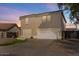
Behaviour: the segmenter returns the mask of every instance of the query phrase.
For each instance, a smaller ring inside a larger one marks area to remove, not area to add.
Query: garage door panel
[[[37,38],[42,39],[57,39],[57,33],[50,30],[44,30],[46,31],[42,30],[44,31],[39,30],[38,33]]]

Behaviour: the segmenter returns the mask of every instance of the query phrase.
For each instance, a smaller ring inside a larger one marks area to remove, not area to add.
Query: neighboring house
[[[30,38],[43,39],[62,39],[62,32],[64,28],[64,19],[61,11],[55,11],[51,12],[47,12],[38,14],[35,14],[23,16],[20,17],[21,25],[21,36],[25,38]]]
[[[63,33],[64,31],[64,36],[63,37],[68,39],[69,37],[69,39],[76,38],[74,39],[79,39],[79,24],[69,23],[71,24],[67,23],[66,22],[64,29]]]
[[[0,23],[0,38],[10,38],[14,37],[12,38],[18,37],[18,34],[19,30],[17,24],[13,23]]]

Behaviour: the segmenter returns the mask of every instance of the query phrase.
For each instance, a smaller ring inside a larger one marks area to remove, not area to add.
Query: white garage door
[[[55,32],[51,30],[42,30],[38,31],[38,33],[37,38],[40,39],[58,39],[59,37],[59,33],[57,32]]]

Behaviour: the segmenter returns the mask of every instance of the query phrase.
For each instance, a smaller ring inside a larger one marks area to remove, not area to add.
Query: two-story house
[[[22,16],[20,17],[21,25],[21,36],[25,38],[29,38],[42,39],[61,39],[62,37],[62,33],[64,26],[64,21],[63,23],[64,17],[63,19],[62,12],[60,11],[54,11],[52,12],[47,12],[38,14],[34,14]]]

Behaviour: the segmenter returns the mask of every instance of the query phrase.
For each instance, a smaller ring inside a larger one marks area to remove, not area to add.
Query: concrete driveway
[[[8,46],[0,46],[0,55],[9,56],[77,56],[78,55],[79,57],[79,40],[48,40],[50,39],[46,40],[48,39],[44,40],[41,40],[37,39],[39,40],[35,39],[30,39],[25,42],[23,43],[20,43]]]

